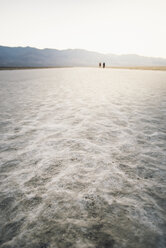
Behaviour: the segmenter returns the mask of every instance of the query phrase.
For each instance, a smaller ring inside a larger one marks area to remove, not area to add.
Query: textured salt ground
[[[79,248],[145,248],[166,248],[166,170],[165,166],[166,158],[166,72],[152,71],[104,70],[85,68],[71,68],[67,69],[8,71],[0,71],[0,187],[0,247],[5,248],[31,247],[36,248],[64,248],[68,247]]]

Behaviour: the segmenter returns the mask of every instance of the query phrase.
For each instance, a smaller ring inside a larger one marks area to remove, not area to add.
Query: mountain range
[[[89,51],[81,49],[69,49],[65,50],[49,49],[48,48],[44,49],[40,49],[29,47],[14,47],[0,46],[0,67],[50,67],[77,66],[98,66],[99,62],[105,62],[107,66],[166,66],[166,59],[162,58],[146,57],[138,55],[132,54],[122,55],[108,54],[104,54],[96,52]]]

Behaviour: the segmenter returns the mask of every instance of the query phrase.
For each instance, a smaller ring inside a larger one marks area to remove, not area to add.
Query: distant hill
[[[166,59],[160,58],[146,57],[133,54],[127,55],[103,54],[95,52],[79,49],[69,49],[65,50],[49,49],[40,49],[29,47],[12,47],[0,46],[0,67],[38,67],[61,66],[98,66],[98,62],[105,62],[107,66],[166,66]]]

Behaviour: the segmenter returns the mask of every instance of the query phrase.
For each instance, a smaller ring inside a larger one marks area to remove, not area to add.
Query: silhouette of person
[[[105,61],[103,64],[103,68],[105,68]]]
[[[99,63],[99,67],[101,67],[101,63]]]

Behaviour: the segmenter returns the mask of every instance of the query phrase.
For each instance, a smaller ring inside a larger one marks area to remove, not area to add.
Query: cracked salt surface
[[[62,69],[0,71],[0,232],[0,248],[65,248],[70,247],[77,248],[162,248],[166,247],[166,126],[166,72],[156,71],[121,70],[88,68],[74,68]]]

